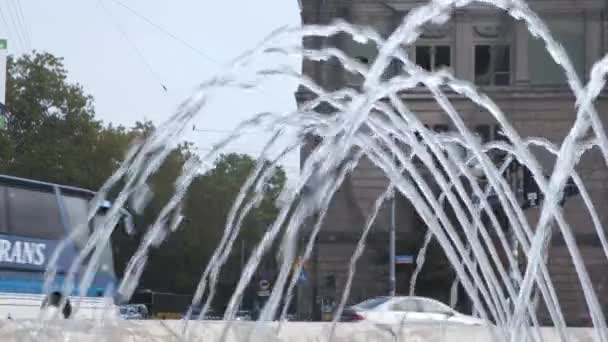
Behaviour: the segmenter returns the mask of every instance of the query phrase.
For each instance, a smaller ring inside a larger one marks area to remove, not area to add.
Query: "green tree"
[[[0,151],[2,162],[0,166],[2,172],[40,180],[62,183],[93,189],[99,187],[124,156],[124,151],[132,137],[123,127],[103,127],[101,121],[96,120],[92,97],[84,92],[82,86],[67,82],[67,72],[63,65],[63,60],[48,53],[32,53],[16,59],[9,57],[8,64],[7,91],[7,130],[0,135],[3,147]]]
[[[184,208],[185,221],[176,232],[169,236],[168,240],[159,248],[152,252],[141,286],[161,290],[191,293],[195,288],[203,271],[222,235],[229,211],[242,185],[255,166],[255,161],[247,155],[235,154],[228,154],[220,157],[212,169],[195,179],[185,199]],[[225,267],[221,277],[227,286],[234,286],[240,274],[242,258],[248,256],[269,224],[273,221],[277,214],[276,199],[286,180],[285,172],[278,167],[267,184],[266,195],[258,207],[251,212],[243,222],[241,234],[235,243],[230,259]],[[170,269],[174,277],[167,277],[167,269]],[[155,204],[151,204],[149,208],[158,212],[159,208],[154,208]],[[243,248],[246,255],[241,255]]]

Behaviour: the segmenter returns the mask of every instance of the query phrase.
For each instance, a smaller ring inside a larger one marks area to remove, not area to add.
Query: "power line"
[[[15,18],[11,4],[11,1],[7,1],[7,6],[11,21],[13,24],[19,38],[22,42],[22,46],[27,50],[28,50],[27,44],[27,40],[24,35],[22,30],[19,25],[17,20]]]
[[[16,6],[18,12],[18,16],[20,16],[22,22],[25,29],[26,34],[28,38],[29,45],[31,50],[32,46],[32,36],[30,26],[29,26],[24,14],[23,8],[20,1],[18,0],[14,0],[17,5]]]
[[[129,36],[124,29],[120,23],[104,5],[102,0],[97,0],[99,5],[114,24],[118,30],[125,40],[130,46],[138,56],[140,60],[148,70],[157,80],[160,84],[164,91],[167,92],[168,90],[159,74],[153,69],[151,65],[144,56],[135,43]]]
[[[197,132],[210,133],[225,134],[229,134],[234,133],[234,130],[230,130],[212,129],[198,129],[194,124],[193,126],[193,131]],[[261,131],[256,132],[252,131],[246,131],[244,132],[240,132],[241,135],[247,135],[258,134],[262,135],[263,134],[271,134]]]
[[[14,28],[11,27],[8,22],[4,13],[4,12],[0,6],[0,18],[3,22],[5,27],[6,27],[8,35],[11,37],[15,37],[15,34],[13,34]],[[19,45],[23,48],[22,42],[18,38],[15,38],[15,42],[18,42],[14,45]]]
[[[19,11],[18,4],[15,4],[14,0],[8,0],[7,2],[7,6],[10,6],[9,11],[11,12],[11,16],[13,12],[14,13],[15,21],[16,24],[19,29],[24,40],[27,45],[28,48],[31,49],[31,40],[29,36],[29,34],[26,27],[25,28],[25,24],[21,18]]]
[[[204,52],[162,26],[156,23],[152,20],[147,17],[131,7],[119,0],[110,0],[112,1],[147,23],[168,36],[204,58],[208,61],[220,66],[223,64],[221,63]],[[256,88],[256,91],[267,96],[274,98],[274,96],[266,92],[262,89]]]
[[[185,40],[176,35],[150,19],[131,7],[118,0],[110,0],[122,7],[149,24],[173,39],[209,61],[217,64],[221,64],[218,61],[211,57],[207,54],[194,46]]]

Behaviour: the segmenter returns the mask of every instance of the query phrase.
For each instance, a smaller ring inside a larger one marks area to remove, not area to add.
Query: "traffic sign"
[[[398,255],[396,256],[395,257],[395,264],[413,264],[414,262],[414,256],[412,255]]]
[[[261,297],[269,297],[270,295],[270,290],[261,290],[257,292],[258,296]]]
[[[270,284],[268,280],[262,279],[264,280],[260,280],[259,285],[260,290],[268,290],[270,288]]]
[[[302,269],[300,273],[298,278],[298,282],[299,282],[303,283],[307,281],[307,277],[304,269]]]

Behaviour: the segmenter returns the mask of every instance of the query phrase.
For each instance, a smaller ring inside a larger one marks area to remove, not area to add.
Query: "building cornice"
[[[563,85],[553,85],[539,86],[524,85],[522,86],[500,87],[482,87],[478,89],[494,100],[511,99],[555,99],[567,101],[572,101],[575,99],[570,87]],[[433,100],[433,96],[423,87],[399,93],[401,98],[409,100],[420,100],[424,101]],[[298,89],[295,94],[298,103],[310,100],[314,98],[314,94],[306,89]],[[445,93],[450,99],[459,100],[467,100],[467,98],[447,89]],[[604,90],[597,99],[603,100],[608,99],[608,90]]]
[[[532,10],[539,12],[572,12],[573,6],[578,10],[600,10],[606,8],[606,2],[603,0],[528,0],[527,2]],[[357,6],[369,9],[368,13],[381,12],[386,11],[387,5],[399,12],[407,12],[415,8],[427,4],[429,0],[412,0],[408,1],[398,0],[383,0],[381,7],[378,0],[353,0],[357,2]],[[466,7],[465,11],[476,11],[491,12],[495,10],[488,5],[478,4],[473,4]]]

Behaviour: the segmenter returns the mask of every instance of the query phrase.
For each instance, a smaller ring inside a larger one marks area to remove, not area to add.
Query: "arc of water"
[[[162,217],[166,217],[166,215],[176,207],[185,193],[179,190],[170,201],[163,209],[164,215],[160,215],[159,219],[147,233],[149,238],[145,239],[143,244],[139,248],[130,261],[120,287],[122,290],[126,289],[130,279],[129,277],[134,276],[136,282],[138,277],[136,271],[142,264],[145,264],[145,259],[142,263],[142,258],[146,255],[148,247],[158,239],[152,238],[158,235],[163,226],[163,221]],[[206,154],[204,158],[198,162],[202,165],[206,163],[211,159],[214,158],[221,149],[229,143],[240,136],[243,131],[269,117],[276,122],[280,122],[282,118],[274,116],[270,113],[261,113],[250,119],[240,124],[234,132],[214,146],[212,150]],[[193,180],[196,173],[196,168],[185,166],[185,170],[181,177],[185,177],[182,183],[181,189],[186,189]]]
[[[115,226],[118,222],[121,209],[128,198],[133,192],[136,186],[142,183],[136,179],[138,175],[135,170],[140,168],[143,163],[148,152],[144,153],[146,151],[154,152],[156,140],[152,139],[148,143],[143,146],[139,154],[134,158],[133,162],[129,167],[126,172],[128,178],[125,187],[117,197],[112,207],[108,212],[104,221],[96,226],[93,233],[79,254],[72,263],[63,286],[63,293],[72,293],[73,287],[73,283],[77,273],[87,256],[92,253],[79,286],[79,292],[83,298],[99,265],[99,260],[104,247],[108,242],[109,237]],[[160,164],[157,159],[163,159],[166,155],[166,149],[161,149],[161,152],[154,154],[153,161],[146,166],[143,171],[144,175],[153,173]],[[63,306],[68,299],[65,295],[62,305]],[[78,311],[78,306],[76,306],[74,311]]]
[[[516,11],[509,12],[520,14],[523,19],[528,20],[529,27],[533,33],[540,33],[540,35],[547,43],[547,47],[558,63],[564,63],[570,81],[575,89],[578,79],[574,73],[570,73],[573,69],[568,70],[568,66],[572,67],[571,64],[567,58],[560,59],[558,52],[563,52],[562,48],[556,44],[549,44],[554,42],[546,30],[543,30],[543,26],[539,18],[537,25],[533,26],[534,22],[529,18],[534,16],[520,10],[527,8],[519,2],[510,2],[509,5],[521,5],[519,6],[514,6]],[[549,214],[546,212],[551,212],[555,210],[555,205],[549,204],[546,202],[543,207],[543,215],[541,215],[540,230],[537,230],[537,236],[533,245],[536,255],[540,254],[541,243],[544,239],[546,222]],[[523,306],[524,298],[528,297],[530,290],[532,277],[536,274],[537,264],[539,262],[534,262],[528,269],[527,273],[524,279],[524,285],[522,288],[521,295],[517,303],[517,313],[521,313]],[[600,328],[606,324],[596,316],[604,316],[601,312],[597,312],[598,306],[593,294],[590,294],[586,288],[585,292],[585,296],[590,307],[594,322],[600,323]],[[555,177],[555,180],[552,179],[554,194],[548,197],[551,199],[562,190],[565,183],[565,177]],[[571,132],[574,134],[568,136],[576,137],[577,136],[576,132],[582,132],[586,124],[588,128],[589,123],[580,118],[583,116],[578,116],[577,123]],[[588,283],[584,270],[584,265],[579,265],[578,269],[584,272],[578,272],[583,283]],[[567,160],[561,162],[558,158],[558,165],[569,164]],[[571,250],[576,254],[577,246],[571,246]],[[458,4],[459,6],[468,2],[464,1]],[[605,334],[605,329],[599,329],[603,332],[600,334]],[[569,149],[562,147],[562,152]],[[406,19],[401,27],[405,26]],[[567,139],[567,142],[576,139]],[[573,255],[574,260],[579,258]],[[597,115],[591,115],[596,119]],[[565,145],[572,145],[572,142]],[[566,56],[564,52],[561,56]],[[597,120],[593,123],[597,125]],[[603,336],[601,340],[606,340]],[[533,260],[538,260],[538,258],[534,258]],[[577,97],[580,94],[576,93]],[[589,111],[593,111],[591,108]]]
[[[475,254],[478,260],[483,260],[481,264],[487,266],[486,270],[490,269],[489,260],[479,244],[479,240],[475,245],[476,236],[472,235],[467,225],[471,225],[458,200],[450,191],[450,187],[435,165],[433,159],[424,147],[416,141],[411,133],[410,140],[410,145],[413,149],[413,152],[423,161],[425,165],[436,177],[435,179],[443,192],[449,200],[452,207],[456,213],[458,221],[462,227],[467,237],[476,247]],[[506,310],[505,306],[500,294],[496,291],[500,286],[498,281],[491,271],[483,275],[496,310],[494,314],[499,313],[495,318],[500,322],[504,322],[504,314]],[[428,141],[426,146],[430,147],[436,157],[446,170],[449,170],[448,162],[443,155],[442,151],[434,148],[432,140]],[[469,195],[464,191],[459,193],[465,203],[470,213],[473,214],[473,210],[472,203],[466,199]],[[398,148],[385,134],[383,141],[394,151]],[[464,246],[454,234],[451,239],[459,248],[464,249]],[[452,183],[458,188],[459,179],[456,177],[451,177]],[[475,222],[475,226],[485,230],[482,223],[479,220]],[[412,175],[415,166],[412,164],[408,166],[408,172]],[[428,133],[419,131],[424,140],[429,138]],[[491,251],[491,254],[497,263],[497,255]],[[472,268],[469,272],[476,273],[476,268]],[[455,172],[447,171],[448,175],[452,176]],[[379,129],[376,125],[374,131],[378,134]],[[455,230],[446,226],[447,231]],[[461,186],[459,190],[464,190]]]
[[[264,254],[269,245],[279,232],[283,223],[288,215],[292,204],[296,199],[295,194],[300,192],[305,185],[303,181],[307,182],[313,173],[313,168],[311,165],[315,164],[319,158],[318,156],[313,154],[306,162],[301,178],[294,189],[283,189],[279,197],[284,205],[274,222],[264,235],[262,239],[255,249],[250,257],[238,283],[237,288],[230,300],[225,313],[225,320],[232,320],[239,303],[239,296],[244,290],[253,275],[253,272],[259,261]]]
[[[356,265],[358,260],[361,256],[365,247],[367,237],[371,231],[378,215],[383,206],[386,201],[395,195],[395,189],[391,184],[376,200],[370,214],[367,219],[358,243],[352,256],[349,263],[349,268],[346,283],[343,290],[340,303],[334,315],[333,322],[328,338],[331,342],[335,333],[336,325],[341,318],[344,305],[349,297],[352,280],[356,271]],[[405,171],[404,167],[401,172]]]
[[[215,260],[217,259],[218,253],[224,249],[224,243],[220,243],[204,272],[194,297],[192,306],[198,305],[206,288],[206,279],[210,271],[210,267],[215,264]],[[327,94],[323,91],[324,93],[314,100],[310,101],[302,106],[300,116],[304,115],[305,111],[314,108],[328,97],[332,97],[340,98],[349,92],[343,92],[343,91],[332,94]],[[251,175],[245,183],[243,188],[249,188],[248,184],[252,182],[257,175]],[[200,314],[199,318],[204,315],[208,308],[210,301],[208,300]],[[235,208],[239,206],[241,201],[237,200],[243,196],[238,196],[232,210],[236,210]],[[222,238],[222,242],[228,238],[228,232],[226,229],[224,236]],[[288,119],[296,115],[287,115]],[[321,118],[316,117],[317,121]],[[187,315],[191,314],[190,310]],[[313,89],[313,86],[309,87]],[[319,87],[319,93],[321,91]],[[228,216],[232,218],[232,215]]]
[[[263,186],[266,182],[274,173],[274,166],[288,153],[294,149],[297,145],[293,145],[284,150],[277,159],[271,162],[263,173],[261,169],[253,173],[250,179],[255,179],[255,183],[243,188],[242,192],[245,194],[252,190],[255,194],[253,198],[245,201],[245,197],[236,202],[233,208],[239,207],[244,203],[243,210],[242,208],[236,217],[236,211],[229,216],[228,224],[225,231],[231,230],[225,243],[218,246],[217,253],[217,257],[209,262],[206,271],[201,279],[201,292],[199,292],[201,296],[204,290],[206,274],[209,274],[209,293],[202,309],[197,319],[202,319],[209,309],[215,295],[215,290],[220,269],[226,262],[242,226],[243,221],[249,213],[258,203],[264,199],[265,191]],[[200,296],[196,301],[192,300],[194,304],[200,302]]]
[[[369,139],[361,138],[364,140],[360,145],[372,162],[383,170],[399,191],[410,201],[418,204],[417,210],[425,223],[433,232],[444,249],[448,259],[454,266],[458,275],[463,281],[463,286],[471,298],[474,304],[480,311],[482,317],[487,319],[487,315],[474,285],[470,281],[466,274],[464,267],[457,255],[448,237],[444,235],[444,230],[442,227],[437,214],[442,212],[442,208],[438,207],[432,193],[426,192],[426,196],[423,199],[424,191],[421,195],[412,182],[407,182],[395,169],[393,164],[382,152],[382,148],[374,145],[374,142]],[[492,333],[495,340],[502,340],[496,332],[495,329],[490,327]]]
[[[95,195],[91,201],[91,205],[87,215],[87,223],[90,222],[97,213],[101,204],[105,199],[107,194],[114,185],[127,172],[129,163],[134,157],[141,147],[141,144],[136,142],[131,145],[126,154],[125,161],[119,168],[104,184]],[[88,224],[75,226],[65,239],[61,241],[53,252],[49,261],[45,275],[45,280],[43,286],[43,293],[48,294],[50,293],[52,284],[54,283],[57,272],[57,265],[59,258],[65,249],[66,245],[75,239],[75,237],[88,231]]]
[[[403,107],[402,103],[399,101],[397,101],[391,97],[392,103],[396,108],[400,108],[400,113],[402,115],[401,113],[405,113],[407,112]],[[479,195],[480,197],[479,191],[476,187],[476,183],[475,182],[471,182],[478,197]],[[502,232],[500,230],[496,230],[500,233]],[[503,237],[501,237],[501,242],[503,239]],[[489,213],[492,215],[491,210]],[[424,128],[421,128],[421,130],[424,130]],[[498,223],[494,223],[495,225]],[[505,250],[509,251],[508,249]],[[485,204],[483,205],[488,205],[486,204]]]
[[[468,97],[475,103],[488,110],[499,122],[503,128],[505,135],[513,142],[513,146],[520,146],[522,140],[510,126],[497,106],[486,96],[478,94],[476,90],[466,82],[461,82],[451,81],[446,83],[455,91]],[[549,300],[548,307],[552,318],[558,327],[562,340],[567,341],[569,338],[565,331],[565,325],[561,311],[558,307],[558,303],[554,288],[551,284],[546,266],[540,264],[541,270],[541,288],[545,288],[544,281],[548,284],[546,288],[548,295],[544,297]],[[518,225],[513,226],[517,238],[524,248],[527,255],[528,245],[527,238],[533,235],[520,209],[515,206],[516,200],[511,196],[507,196],[509,201],[513,204],[513,208],[517,210],[508,214],[511,218],[514,212],[523,224],[525,236],[521,236],[522,232]],[[520,162],[525,163],[534,168],[535,163],[528,162],[534,160],[526,149],[520,149],[517,151],[530,159],[520,160]],[[504,207],[508,212],[511,211],[511,206],[505,206],[505,204],[502,192],[498,192],[499,199]],[[536,174],[542,174],[538,167],[535,170]]]
[[[281,211],[278,218],[268,230],[252,254],[242,275],[237,285],[237,289],[230,300],[224,316],[228,320],[232,320],[236,309],[240,300],[239,297],[243,290],[250,280],[252,275],[252,271],[257,265],[269,242],[273,240],[282,224],[295,198],[292,198],[289,202]],[[303,208],[301,203],[298,203],[292,214],[291,221],[300,222],[308,214],[311,209],[310,205]],[[313,169],[311,166],[316,164],[315,158],[310,158],[305,162],[304,173],[304,179],[307,180],[313,175]],[[319,194],[323,198],[329,194],[333,194],[341,183],[341,180],[332,185],[325,183],[325,191]],[[341,167],[350,169],[354,167],[354,159],[341,164]],[[276,280],[273,292],[278,291],[283,292],[284,283],[278,286]],[[273,314],[277,303],[274,303],[274,308],[265,307],[266,315]],[[223,341],[227,338],[228,326],[223,329],[221,340]],[[301,183],[297,186],[301,188],[304,185]],[[285,268],[285,262],[281,270],[282,272]],[[320,208],[317,204],[313,208]],[[322,143],[319,148],[324,146]]]
[[[447,101],[439,92],[435,92],[434,94],[441,103],[443,107],[447,109],[446,111],[450,116],[455,123],[459,131],[464,132],[467,130],[463,123],[461,119],[456,117],[455,111]],[[477,154],[479,150],[479,147],[474,140],[462,133],[467,138],[470,145],[476,147],[472,150]],[[520,320],[523,312],[519,311],[514,316],[516,320]],[[485,172],[486,166],[489,162],[483,159],[481,164]],[[488,180],[493,180],[497,179],[502,182],[502,180],[492,173],[492,177]],[[526,161],[530,166],[534,164],[530,161]],[[512,196],[511,192],[506,192],[507,195]],[[502,192],[498,192],[499,196],[501,196]],[[490,172],[494,172],[492,169]],[[530,303],[526,303],[526,305]]]
[[[268,320],[272,320],[278,306],[280,298],[284,290],[285,284],[288,275],[295,259],[294,248],[284,248],[283,259],[279,274],[274,283],[273,290],[261,314],[260,321]],[[337,182],[330,179],[324,180],[317,184],[318,188],[315,192],[321,197],[315,201],[313,210],[327,210],[332,196],[329,194],[334,194],[342,183],[346,174],[353,170],[356,166],[359,160],[358,153],[349,158],[349,161],[342,164],[334,173],[343,177],[336,178]],[[284,244],[291,244],[295,243],[296,235],[301,221],[296,220],[292,220],[285,231]],[[299,204],[293,216],[297,217],[300,213],[298,209],[301,208],[302,214],[307,216],[311,213],[310,208]],[[348,172],[341,172],[341,167],[346,168]]]
[[[416,267],[410,280],[410,286],[409,295],[414,297],[415,293],[415,289],[418,276],[422,270],[423,266],[424,266],[426,253],[430,243],[432,240],[432,232],[427,231],[423,240],[423,244],[418,253],[416,261]],[[509,165],[513,157],[511,157],[504,162],[500,169],[501,175]],[[443,205],[446,197],[445,193],[441,192],[439,199],[440,204]],[[486,186],[486,190],[484,192],[484,198],[487,199],[491,191],[490,187]],[[475,158],[470,158],[469,161],[464,162],[465,168],[470,162]],[[481,214],[482,208],[478,208],[478,214]],[[458,283],[458,278],[454,279],[454,283]],[[506,247],[505,250],[509,250]]]
[[[297,263],[289,284],[287,290],[286,298],[281,313],[280,318],[281,324],[285,319],[286,315],[293,296],[293,291],[298,281],[299,275],[303,268],[303,265],[309,260],[313,250],[316,239],[321,230],[324,219],[327,213],[327,209],[319,212],[318,216],[314,225],[307,243],[304,250],[301,260]],[[355,156],[356,162],[358,165],[359,160],[363,155],[360,151]],[[342,174],[338,177],[344,178],[348,169],[343,169]],[[280,325],[277,334],[277,336],[280,331],[281,326]]]
[[[605,257],[608,261],[608,242],[599,217],[590,195],[579,174],[574,170],[571,175],[571,176],[575,184],[579,191],[587,210],[591,217],[596,234],[598,237]],[[548,141],[536,139],[536,140],[530,142],[543,147],[557,156],[559,152],[558,147]]]
[[[302,187],[302,181],[308,181],[312,173],[310,166],[318,163],[320,159],[318,156],[323,156],[323,159],[331,162],[320,163],[321,169],[316,170],[318,174],[326,173],[328,172],[335,173],[336,160],[342,160],[345,158],[334,158],[336,149],[341,151],[339,153],[348,153],[343,147],[348,144],[340,144],[336,139],[329,144],[324,142],[319,146],[319,151],[327,151],[327,153],[323,153],[313,154],[305,164],[302,179],[299,186],[294,190],[299,191]],[[356,113],[360,108],[364,111],[370,109],[373,105],[369,100],[361,99],[355,100],[351,106]],[[233,296],[228,306],[230,310],[227,310],[225,316],[227,319],[232,312],[232,315],[237,304],[236,301],[235,296]],[[248,282],[247,278],[250,278],[251,274],[244,274],[244,278],[242,276],[236,288],[244,286],[243,282]],[[274,228],[269,231],[269,234],[264,237],[264,239],[275,236],[278,228]],[[282,222],[285,218],[286,212],[280,214],[279,218],[275,224]],[[282,266],[282,273],[284,274],[288,266]],[[264,248],[260,248],[259,253],[263,253]],[[283,195],[289,198],[290,194],[285,194]],[[418,81],[412,80],[412,84]],[[336,137],[339,136],[335,134],[332,136]],[[235,293],[242,292],[243,291],[238,291]]]
[[[494,263],[499,267],[499,271],[503,271],[502,276],[504,280],[504,269],[501,269],[502,263],[497,261],[499,260],[488,236],[483,234],[485,231],[484,224],[474,212],[473,205],[470,198],[470,194],[465,190],[463,185],[459,178],[453,176],[458,173],[451,169],[450,162],[448,161],[441,148],[420,122],[406,110],[401,110],[400,114],[409,120],[409,124],[413,126],[424,140],[435,156],[443,168],[446,170],[451,182],[458,192],[459,196],[464,202],[467,209],[474,221],[475,229],[481,228],[482,234],[486,240],[489,250],[495,261]],[[417,146],[418,154],[424,158],[426,167],[436,176],[438,184],[449,200],[467,237],[475,248],[477,258],[487,270],[491,269],[488,258],[480,247],[478,237],[470,232],[468,227],[470,224],[459,202],[450,191],[450,187],[441,175],[433,162],[433,159],[426,153],[426,149]],[[486,280],[494,284],[488,286],[495,289],[500,288],[497,280],[490,270],[489,278]],[[507,311],[503,301],[497,299],[501,296],[495,293],[496,303],[497,307],[502,307],[504,313]],[[462,172],[469,177],[469,181],[473,183],[477,182],[463,166],[459,172]],[[391,123],[401,129],[407,129],[397,119],[393,119]],[[411,145],[416,146],[416,141],[413,141]]]

